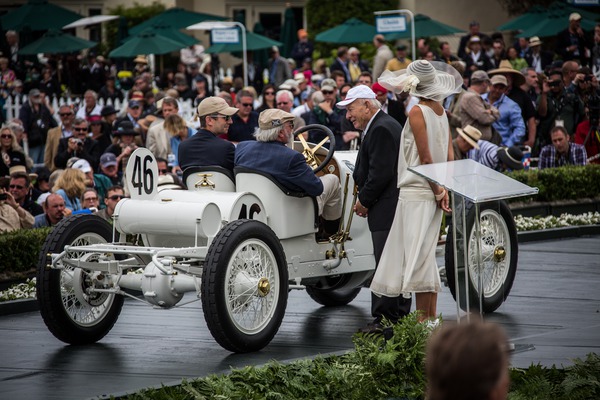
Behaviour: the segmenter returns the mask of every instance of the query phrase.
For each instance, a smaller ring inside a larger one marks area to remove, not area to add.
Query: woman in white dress
[[[462,81],[459,73],[449,64],[419,60],[410,64],[405,71],[385,71],[378,80],[384,87],[397,93],[405,91],[418,98],[419,102],[409,113],[407,122],[403,129],[398,164],[398,185],[400,193],[393,224],[370,288],[377,295],[393,297],[401,295],[408,297],[415,293],[417,309],[422,320],[436,317],[437,293],[441,291],[440,279],[435,257],[435,253],[443,211],[450,212],[449,199],[446,189],[409,171],[408,167],[454,160],[447,116],[441,103],[446,96],[460,92]]]

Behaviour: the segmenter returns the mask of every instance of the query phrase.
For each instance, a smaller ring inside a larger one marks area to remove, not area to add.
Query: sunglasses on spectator
[[[230,121],[231,120],[231,116],[227,115],[228,116],[218,115],[209,115],[210,117],[214,119],[218,118],[222,118],[226,121]]]
[[[116,201],[121,199],[128,198],[127,196],[123,195],[111,195],[113,196],[109,196],[108,198],[113,201]]]
[[[332,91],[322,90],[322,93],[325,95],[329,95],[335,93]]]
[[[74,130],[78,132],[85,132],[89,129],[87,127],[85,128],[79,128],[75,127]]]
[[[18,185],[14,184],[9,185],[9,188],[12,189],[16,189],[21,190],[25,188],[25,186]]]
[[[242,106],[247,107],[251,107],[254,105],[251,103],[240,103]]]
[[[264,95],[274,95],[275,93],[276,92],[268,91],[264,93],[266,94]]]
[[[160,168],[159,173],[161,173],[165,174],[169,172],[168,169],[161,169]]]
[[[12,135],[8,134],[2,134],[1,136],[0,134],[0,138],[6,139],[7,138],[12,138]]]
[[[135,110],[140,109],[140,107],[138,106],[133,106],[135,107],[130,107],[130,109]]]
[[[73,115],[73,113],[69,112],[67,113],[60,113],[58,114],[62,117],[65,117]]]
[[[83,201],[87,201],[98,200],[98,197],[88,197],[83,199],[85,200]]]

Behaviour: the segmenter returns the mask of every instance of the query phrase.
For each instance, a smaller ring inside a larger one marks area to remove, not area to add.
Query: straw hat
[[[396,93],[407,92],[416,97],[430,99],[439,102],[451,94],[460,92],[463,80],[459,72],[448,64],[441,62],[422,60],[418,60],[409,64],[406,69],[397,71],[385,70],[377,81],[385,88]]]
[[[482,138],[482,133],[476,128],[470,125],[468,125],[463,129],[457,127],[457,131],[460,136],[472,146],[477,149],[479,149],[479,145],[476,143]]]
[[[534,36],[530,38],[529,42],[529,46],[532,47],[539,46],[543,43],[538,36]]]
[[[148,62],[145,56],[143,55],[139,55],[132,61],[137,64],[137,63],[142,64],[148,64]]]
[[[499,68],[492,70],[488,71],[488,75],[491,77],[497,74],[510,74],[512,78],[513,82],[513,86],[522,86],[525,82],[525,77],[518,71],[513,68],[509,60],[502,60],[500,63]]]

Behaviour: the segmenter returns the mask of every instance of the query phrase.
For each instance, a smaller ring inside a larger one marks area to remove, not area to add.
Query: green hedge
[[[547,201],[570,200],[576,200],[584,198],[598,198],[600,195],[600,165],[588,165],[586,166],[569,166],[539,170],[521,171],[515,171],[507,173],[508,176],[525,184],[539,189],[539,195],[515,199],[515,201]]]
[[[37,229],[23,229],[1,234],[0,235],[0,249],[2,249],[0,259],[0,276],[4,276],[8,278],[13,278],[13,274],[24,273],[36,268],[38,261],[40,249],[51,229],[52,228],[41,228]]]

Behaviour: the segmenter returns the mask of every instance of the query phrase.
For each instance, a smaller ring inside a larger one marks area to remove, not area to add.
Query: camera
[[[591,75],[586,75],[584,79],[584,82],[591,82],[593,78],[593,76]]]
[[[560,85],[560,81],[559,80],[556,80],[552,81],[548,81],[548,86],[551,87],[558,87]]]
[[[7,200],[8,198],[8,194],[6,193],[1,193],[0,196],[0,201],[3,200]]]
[[[600,121],[600,96],[596,95],[591,95],[593,96],[589,96],[586,102],[586,106],[588,110],[590,125],[593,127],[597,127]]]

